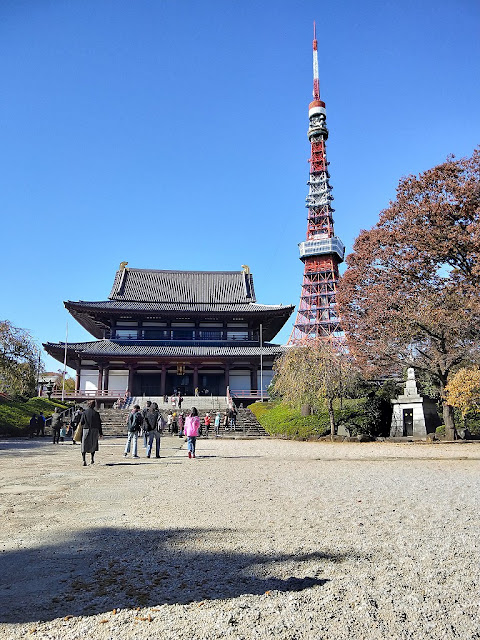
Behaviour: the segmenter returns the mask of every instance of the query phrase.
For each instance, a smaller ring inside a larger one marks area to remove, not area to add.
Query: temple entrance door
[[[403,436],[413,436],[413,409],[403,409]]]
[[[199,389],[200,395],[205,395],[222,396],[226,394],[225,383],[225,373],[203,373],[200,371],[198,376],[199,380]]]
[[[180,391],[181,395],[194,396],[193,381],[193,375],[186,373],[182,375],[178,375],[174,373],[167,372],[166,383],[166,394],[170,396],[175,391]]]
[[[161,373],[147,373],[137,372],[134,381],[132,395],[135,396],[161,396]]]

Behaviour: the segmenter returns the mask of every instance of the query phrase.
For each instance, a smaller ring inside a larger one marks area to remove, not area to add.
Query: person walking
[[[185,435],[187,436],[187,440],[188,458],[195,458],[196,440],[199,434],[200,424],[200,419],[198,416],[198,412],[196,408],[192,407],[190,414],[186,419],[185,424]]]
[[[178,433],[178,425],[177,418],[177,414],[174,410],[172,417],[172,423],[171,428],[172,426],[172,434],[175,435]]]
[[[236,426],[237,412],[235,406],[233,405],[230,409],[229,413],[230,427],[234,432],[236,430]]]
[[[133,442],[133,451],[132,453],[134,458],[138,458],[138,433],[140,432],[143,420],[139,405],[134,405],[133,410],[130,414],[127,423],[127,432],[128,430],[127,440],[124,453],[125,458],[130,452],[132,440]]]
[[[99,438],[103,436],[102,426],[100,414],[95,410],[95,400],[88,401],[87,409],[83,412],[80,423],[82,426],[82,435],[81,450],[83,462],[83,466],[87,466],[86,459],[86,454],[90,452],[91,458],[91,465],[93,465],[95,453],[99,448],[98,442]]]
[[[223,422],[224,430],[227,431],[228,431],[228,427],[229,421],[228,413],[226,410],[223,415]]]
[[[58,407],[55,407],[54,412],[51,417],[51,423],[53,435],[53,443],[59,443],[60,435],[60,431],[63,424],[63,421],[58,411]]]
[[[45,435],[45,426],[46,420],[44,415],[41,411],[37,418],[38,431],[37,435],[41,435],[43,438]]]
[[[36,413],[33,413],[29,423],[29,427],[28,434],[30,438],[31,438],[38,435],[39,428],[39,424],[38,420],[37,415]]]
[[[179,410],[181,410],[181,406],[183,402],[183,398],[180,391],[179,393],[178,391],[177,403]]]
[[[143,421],[142,425],[143,429],[144,444],[144,448],[147,448],[148,440],[148,436],[147,427],[148,425],[146,420],[146,416],[149,410],[151,409],[152,403],[149,399],[146,403],[146,405],[142,411],[142,415]]]
[[[144,431],[147,435],[147,458],[150,458],[152,449],[153,440],[155,439],[156,451],[156,458],[160,458],[160,433],[157,428],[160,416],[159,408],[156,402],[154,402],[145,415],[144,420]]]
[[[182,411],[177,418],[178,432],[178,437],[180,438],[184,436],[184,429],[185,419],[184,414]]]
[[[219,410],[216,414],[215,420],[214,422],[215,432],[215,436],[218,437],[219,436],[219,432],[221,420],[221,414]]]

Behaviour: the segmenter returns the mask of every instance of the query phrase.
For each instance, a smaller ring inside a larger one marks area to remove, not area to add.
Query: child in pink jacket
[[[198,410],[193,406],[189,416],[186,418],[185,423],[184,433],[187,438],[188,458],[195,458],[195,452],[196,438],[198,437],[200,426],[200,419],[198,416]]]

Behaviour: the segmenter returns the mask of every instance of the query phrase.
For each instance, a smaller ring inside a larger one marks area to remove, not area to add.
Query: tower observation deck
[[[326,142],[328,138],[325,103],[320,99],[317,44],[316,33],[314,24],[313,55],[313,100],[309,105],[309,119],[308,138],[311,144],[310,169],[308,184],[309,190],[306,199],[306,206],[308,210],[306,240],[299,243],[300,259],[304,264],[304,273],[299,306],[293,329],[288,344],[296,344],[315,338],[331,339],[343,335],[337,314],[336,293],[339,276],[338,266],[344,259],[344,246],[341,240],[335,235],[334,226],[330,177],[326,153]]]

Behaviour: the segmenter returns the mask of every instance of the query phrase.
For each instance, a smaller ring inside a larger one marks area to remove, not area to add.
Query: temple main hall
[[[76,390],[73,396],[77,398],[96,397],[107,405],[126,392],[133,396],[158,397],[180,391],[184,395],[202,394],[224,397],[228,388],[232,396],[248,400],[259,396],[262,389],[266,390],[273,376],[272,364],[286,347],[270,342],[284,325],[292,313],[294,306],[258,304],[256,299],[252,274],[246,265],[239,271],[176,271],[130,268],[122,262],[115,276],[110,296],[104,301],[67,301],[63,303],[73,317],[96,339],[88,342],[74,343],[47,343],[43,345],[47,353],[76,371]]]

